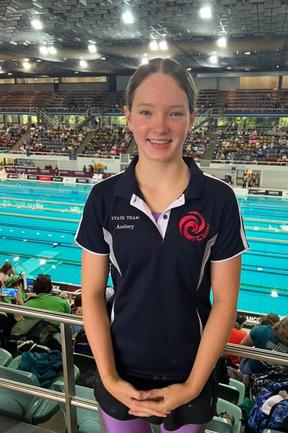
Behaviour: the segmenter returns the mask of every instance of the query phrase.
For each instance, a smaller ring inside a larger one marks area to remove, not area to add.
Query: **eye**
[[[146,117],[150,116],[152,113],[151,112],[147,110],[144,110],[140,112],[140,114]]]
[[[181,112],[174,112],[170,113],[170,116],[173,117],[179,117],[183,116],[183,113]]]

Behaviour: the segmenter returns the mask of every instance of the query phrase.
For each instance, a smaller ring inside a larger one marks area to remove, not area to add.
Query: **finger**
[[[131,397],[135,399],[140,401],[142,400],[146,400],[148,397],[148,393],[144,391],[133,390],[135,391],[133,393],[132,391]]]
[[[153,389],[149,391],[147,391],[148,397],[146,398],[153,399],[164,398],[164,395],[163,390],[159,389]]]
[[[167,408],[163,407],[163,403],[156,402],[153,400],[137,401],[133,400],[133,405],[130,407],[137,410],[154,411],[160,412],[166,414],[172,413],[171,412],[171,411],[165,409]]]

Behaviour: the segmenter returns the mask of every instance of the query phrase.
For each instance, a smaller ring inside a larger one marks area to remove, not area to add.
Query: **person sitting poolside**
[[[258,325],[252,328],[249,334],[245,337],[241,343],[241,345],[249,346],[253,346],[257,348],[276,351],[277,352],[288,353],[288,316],[272,326],[270,325]],[[261,373],[268,370],[271,366],[266,363],[252,359],[247,359],[243,358],[240,362],[240,371],[244,374]]]

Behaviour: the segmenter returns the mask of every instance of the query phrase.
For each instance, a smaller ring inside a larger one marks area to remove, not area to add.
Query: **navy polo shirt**
[[[115,292],[111,318],[111,333],[117,369],[121,372],[145,378],[161,375],[176,380],[185,380],[190,373],[197,351],[203,329],[207,321],[211,307],[210,300],[210,266],[213,261],[223,261],[241,254],[248,247],[236,198],[232,188],[222,181],[203,173],[191,159],[183,158],[190,168],[190,179],[185,192],[161,214],[157,222],[144,200],[135,178],[135,166],[137,162],[136,157],[126,170],[95,185],[90,192],[76,236],[76,242],[91,253],[109,255]]]

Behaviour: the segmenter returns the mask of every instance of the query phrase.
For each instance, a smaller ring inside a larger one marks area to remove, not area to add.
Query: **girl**
[[[95,391],[107,433],[148,433],[152,423],[161,425],[161,432],[200,433],[214,414],[217,396],[214,368],[230,333],[235,317],[240,271],[240,256],[247,246],[236,199],[231,188],[221,181],[203,173],[191,159],[182,157],[182,146],[194,123],[196,91],[191,76],[177,63],[169,59],[153,59],[146,65],[141,66],[129,80],[126,97],[125,115],[138,147],[139,156],[133,160],[127,170],[94,186],[88,198],[75,241],[83,248],[82,275],[82,298],[85,330],[97,364],[99,376]],[[110,264],[115,292],[111,314],[108,318],[104,295]],[[209,305],[210,286],[213,292],[213,306]]]

